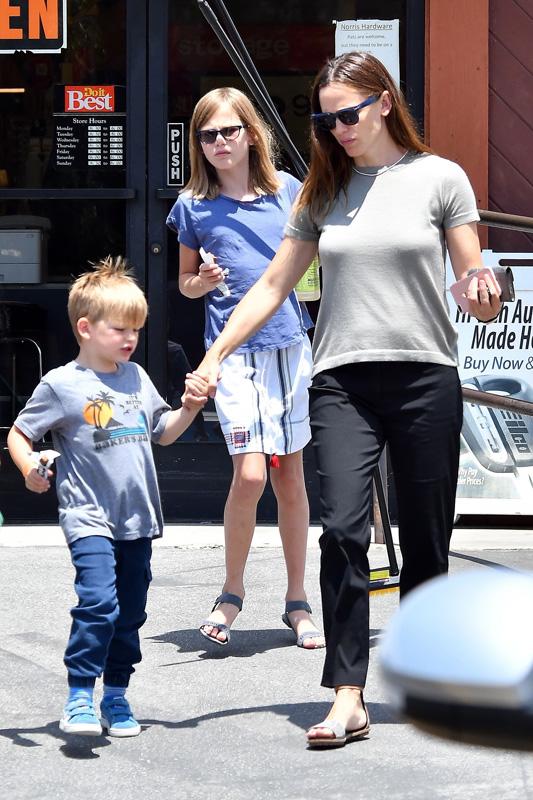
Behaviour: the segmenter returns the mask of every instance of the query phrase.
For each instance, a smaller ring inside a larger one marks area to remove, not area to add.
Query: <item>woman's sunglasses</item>
[[[311,114],[311,120],[316,130],[321,131],[331,131],[336,127],[337,119],[345,125],[356,125],[359,121],[359,110],[376,102],[380,99],[381,95],[373,95],[361,103],[355,106],[346,108],[333,112],[315,113]]]
[[[248,128],[248,125],[237,125],[229,126],[219,129],[208,129],[196,131],[196,135],[199,141],[204,144],[213,144],[216,140],[219,134],[226,140],[236,140],[240,134],[240,130]]]

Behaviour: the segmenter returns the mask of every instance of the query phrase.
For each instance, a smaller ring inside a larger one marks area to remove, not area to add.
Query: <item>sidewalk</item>
[[[464,550],[507,549],[526,549],[533,548],[533,531],[525,529],[483,529],[455,528],[452,539],[452,549]],[[222,547],[224,542],[223,527],[214,525],[182,524],[184,525],[166,525],[163,537],[155,543],[155,547],[207,548]],[[64,538],[59,526],[27,526],[4,525],[0,530],[0,547],[60,546],[64,544]],[[280,547],[280,541],[277,526],[257,526],[252,545],[257,548]],[[309,530],[308,548],[317,548],[321,529],[317,526],[311,526]],[[398,528],[393,527],[393,541],[398,544]]]
[[[370,737],[335,751],[322,752],[306,750],[304,729],[325,717],[333,692],[320,686],[323,651],[307,652],[295,647],[293,635],[280,623],[285,587],[284,560],[273,529],[259,527],[246,572],[247,594],[228,647],[211,646],[196,630],[220,589],[224,566],[220,529],[200,526],[169,527],[164,541],[155,547],[147,623],[141,631],[143,660],[132,680],[129,696],[144,731],[135,739],[67,737],[57,729],[66,690],[62,656],[69,629],[69,609],[73,604],[72,571],[66,546],[30,546],[28,529],[17,533],[8,527],[1,532],[0,579],[0,783],[5,800],[76,800],[87,797],[108,800],[349,800],[520,800],[531,795],[533,784],[533,755],[467,746],[428,737],[395,716],[388,703],[377,660],[381,635],[398,602],[397,592],[371,596],[371,663],[365,695],[372,723]],[[527,548],[525,535],[467,532],[452,541],[451,570],[488,569],[497,564],[533,570],[533,549]],[[320,621],[318,530],[313,530],[308,557],[307,588],[316,621]],[[32,530],[42,541],[61,543],[56,528]],[[371,545],[371,563],[384,563],[384,545]],[[473,545],[480,534],[485,548],[467,551],[460,539]],[[509,547],[500,550],[502,538]]]

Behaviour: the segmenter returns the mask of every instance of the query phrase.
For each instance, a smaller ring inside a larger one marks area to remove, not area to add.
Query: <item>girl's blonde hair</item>
[[[232,87],[223,87],[212,90],[202,97],[196,105],[191,118],[189,140],[189,153],[191,169],[191,176],[183,191],[190,191],[196,199],[212,199],[218,196],[220,189],[215,168],[206,160],[196,134],[219,109],[221,105],[228,105],[238,118],[234,121],[244,125],[252,141],[249,151],[250,181],[250,190],[260,194],[275,194],[281,185],[276,172],[275,163],[277,156],[277,145],[270,129],[244,93]]]
[[[380,95],[386,90],[390,95],[391,109],[385,120],[388,131],[395,143],[409,151],[422,152],[431,152],[430,148],[424,143],[417,132],[416,125],[403,94],[398,88],[390,74],[381,62],[370,53],[349,52],[327,61],[313,83],[311,97],[311,109],[312,113],[321,112],[319,92],[331,83],[340,83],[367,95]],[[311,129],[311,147],[310,168],[298,200],[298,208],[309,207],[310,215],[315,220],[330,209],[341,190],[346,190],[352,175],[353,161],[329,131]]]
[[[136,328],[143,328],[148,311],[146,298],[128,267],[126,259],[120,256],[114,258],[110,255],[93,265],[94,269],[79,276],[70,287],[68,299],[68,315],[75,336],[78,341],[77,323],[80,318],[85,317],[92,323],[105,319],[116,320]]]

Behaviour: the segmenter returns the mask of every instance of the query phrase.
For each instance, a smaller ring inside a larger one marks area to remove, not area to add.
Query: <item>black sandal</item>
[[[227,645],[230,640],[230,626],[224,623],[218,622],[210,619],[206,619],[202,623],[199,628],[200,633],[206,638],[219,645]],[[227,603],[236,606],[240,612],[242,609],[243,599],[236,595],[228,592],[223,592],[216,599],[212,609],[212,613],[220,604]],[[210,626],[218,629],[218,631],[226,634],[226,639],[222,640],[204,630],[204,626]]]
[[[313,631],[308,631],[303,633],[298,636],[289,619],[289,613],[295,611],[302,610],[312,614],[311,606],[307,602],[302,600],[300,601],[286,601],[285,607],[285,611],[281,618],[283,623],[293,631],[297,637],[296,644],[297,646],[308,650],[319,649],[325,647],[325,644],[316,645],[314,648],[304,647],[304,642],[310,640],[315,640],[323,638],[323,634],[317,629]]]

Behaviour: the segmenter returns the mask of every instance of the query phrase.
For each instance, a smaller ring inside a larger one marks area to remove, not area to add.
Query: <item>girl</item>
[[[311,367],[310,346],[306,331],[312,323],[292,291],[272,319],[246,341],[222,367],[216,404],[219,420],[233,463],[233,478],[224,513],[226,577],[221,595],[217,597],[211,615],[200,625],[200,632],[217,645],[227,645],[230,639],[230,626],[241,609],[244,596],[244,571],[256,521],[256,509],[267,480],[266,456],[280,467],[269,472],[278,507],[278,519],[288,576],[285,611],[281,619],[295,632],[297,644],[309,650],[324,646],[324,639],[312,621],[304,587],[304,577],[309,511],[304,481],[302,450],[309,440],[308,395]],[[281,242],[283,229],[300,185],[290,174],[275,171],[272,160],[272,139],[266,126],[244,93],[230,87],[211,91],[198,102],[191,119],[190,154],[191,178],[169,214],[167,224],[177,232],[180,245],[179,289],[188,298],[205,297],[205,345],[209,348],[223,329],[236,305],[265,270]]]

